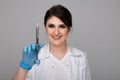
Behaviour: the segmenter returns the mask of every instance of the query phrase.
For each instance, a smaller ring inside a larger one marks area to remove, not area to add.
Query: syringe
[[[39,24],[37,24],[36,29],[36,43],[37,55],[37,60],[35,62],[38,66],[40,64],[40,60],[38,58],[39,46]]]
[[[36,43],[37,53],[39,50],[39,24],[37,24],[36,29]]]

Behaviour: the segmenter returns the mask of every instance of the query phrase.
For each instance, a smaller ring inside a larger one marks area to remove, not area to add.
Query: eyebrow
[[[48,25],[55,25],[52,23],[48,23]],[[58,25],[62,25],[67,26],[63,23],[61,24]]]

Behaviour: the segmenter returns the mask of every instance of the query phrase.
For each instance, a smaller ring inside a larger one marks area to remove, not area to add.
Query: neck
[[[56,57],[56,58],[60,60],[61,59],[63,58],[67,51],[67,47],[66,43],[58,46],[57,46],[50,44],[50,48],[49,49],[52,55]]]

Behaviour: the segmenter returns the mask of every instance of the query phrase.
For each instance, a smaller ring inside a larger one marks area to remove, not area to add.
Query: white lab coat
[[[38,57],[38,58],[41,62],[40,65],[34,65],[30,71],[29,71],[27,76],[26,79],[27,80],[55,80],[55,70],[52,63],[50,56],[49,49],[49,45],[45,45],[40,51]],[[91,80],[91,75],[87,59],[86,53],[83,52],[75,48],[69,47],[68,46],[69,52],[69,59],[70,57],[69,61],[70,60],[71,69],[70,73],[71,71],[71,75],[69,79],[72,80]]]

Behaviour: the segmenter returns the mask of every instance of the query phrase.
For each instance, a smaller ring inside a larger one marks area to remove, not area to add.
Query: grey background
[[[69,44],[82,50],[86,51],[88,54],[88,58],[90,66],[92,72],[92,76],[93,80],[120,80],[120,28],[120,0],[0,0],[0,80],[10,80],[13,75],[17,70],[19,66],[19,61],[21,60],[22,50],[23,47],[28,44],[35,42],[35,29],[36,23],[40,23],[40,42],[45,43],[47,43],[47,38],[45,37],[43,21],[44,15],[47,9],[51,7],[52,5],[57,4],[61,4],[65,6],[71,11],[73,18],[73,28],[71,32],[70,33],[68,40],[68,44]]]

